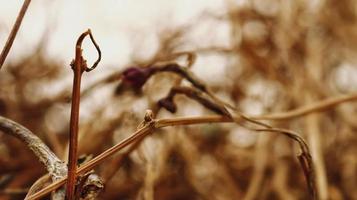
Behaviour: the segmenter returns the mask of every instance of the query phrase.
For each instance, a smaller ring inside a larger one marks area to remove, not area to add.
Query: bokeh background
[[[169,73],[161,73],[152,77],[140,91],[122,88],[120,78],[109,79],[129,66],[144,66],[163,61],[177,62],[185,66],[185,58],[172,56],[179,52],[192,52],[198,57],[191,69],[217,96],[250,116],[289,111],[331,97],[357,92],[357,3],[352,0],[258,0],[244,1],[224,0],[166,1],[162,0],[60,1],[35,0],[31,3],[5,65],[0,72],[0,115],[14,120],[24,125],[37,135],[62,159],[66,159],[72,75],[69,64],[74,57],[74,45],[77,38],[87,27],[91,29],[103,53],[102,62],[93,72],[84,74],[82,88],[85,92],[81,104],[80,133],[80,154],[97,155],[131,134],[142,120],[146,109],[157,110],[157,118],[213,114],[198,103],[183,96],[175,98],[178,108],[177,113],[171,113],[163,108],[159,109],[157,103],[173,86],[177,76]],[[299,151],[295,143],[281,135],[257,133],[239,125],[231,124],[207,124],[162,129],[146,139],[130,154],[123,160],[119,160],[120,153],[95,169],[107,185],[99,199],[307,199],[308,195],[303,173],[295,156]],[[357,199],[357,122],[357,103],[348,102],[322,112],[288,120],[267,121],[270,125],[297,131],[309,143],[316,168],[317,187],[320,199]],[[10,136],[0,133],[0,199],[22,199],[28,188],[46,172],[30,151],[20,142]],[[3,47],[22,3],[21,1],[0,1],[0,42]],[[87,40],[84,45],[85,58],[91,63],[96,59],[96,52]]]

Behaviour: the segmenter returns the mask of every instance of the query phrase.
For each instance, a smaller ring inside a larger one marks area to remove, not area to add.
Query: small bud
[[[133,87],[138,90],[139,89],[143,88],[142,87],[146,82],[152,74],[153,71],[152,68],[148,67],[142,68],[144,67],[130,67],[123,72],[122,75],[123,82]]]
[[[147,111],[146,109],[144,120],[146,121],[144,122],[149,122],[153,120],[154,119],[154,115],[153,111],[148,109]]]

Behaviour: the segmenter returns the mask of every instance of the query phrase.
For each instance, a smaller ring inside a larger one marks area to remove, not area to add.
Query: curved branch
[[[306,115],[312,113],[316,112],[320,112],[337,105],[345,102],[357,100],[357,93],[353,93],[351,94],[350,94],[334,97],[329,98],[313,103],[309,105],[303,106],[299,108],[285,112],[269,114],[256,116],[251,116],[252,119],[259,120],[286,120]]]
[[[52,181],[56,181],[59,180],[67,174],[67,167],[65,163],[61,160],[48,148],[46,144],[44,144],[40,138],[39,138],[29,130],[23,126],[9,119],[0,116],[0,131],[15,137],[24,142],[37,157],[39,160],[45,167],[47,171],[51,177]],[[59,190],[53,194],[53,199],[59,200],[64,199],[65,194],[63,190]]]
[[[67,167],[65,163],[56,156],[42,141],[42,140],[35,135],[29,130],[23,126],[9,119],[0,116],[0,130],[7,134],[11,135],[17,138],[26,144],[34,154],[38,157],[39,161],[43,164],[51,177],[53,181],[59,180],[61,178],[66,175],[67,171]]]

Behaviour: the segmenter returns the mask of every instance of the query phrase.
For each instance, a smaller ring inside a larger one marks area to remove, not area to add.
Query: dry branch
[[[17,138],[26,144],[34,154],[38,157],[40,162],[46,167],[46,169],[54,181],[55,181],[63,177],[67,173],[67,169],[66,164],[55,155],[40,139],[29,130],[21,125],[9,119],[0,116],[0,130],[7,134],[11,135]]]
[[[21,23],[29,5],[30,5],[31,1],[32,0],[24,0],[24,2],[19,13],[11,31],[4,47],[1,53],[0,58],[0,69],[1,69],[11,48],[14,41],[16,37],[18,31],[21,25]]]
[[[0,116],[0,130],[7,134],[8,134],[17,138],[26,144],[34,154],[38,157],[39,161],[43,164],[51,177],[52,181],[56,181],[59,180],[67,174],[67,168],[66,164],[55,155],[40,139],[29,130],[21,125],[9,119]],[[64,191],[60,190],[58,193],[54,194],[56,199],[64,199]]]
[[[153,119],[145,123],[142,127],[127,138],[86,163],[77,170],[77,174],[85,173],[92,169],[114,154],[122,149],[127,146],[134,143],[139,140],[143,137],[151,133],[158,128],[162,128],[170,126],[189,125],[207,123],[215,123],[232,122],[236,123],[245,120],[244,118],[240,117],[235,117],[232,119],[222,116],[216,115],[218,116],[191,117],[180,118],[166,119]],[[309,154],[309,149],[304,140],[297,134],[291,131],[282,129],[272,128],[266,128],[262,129],[253,129],[257,131],[274,132],[281,133],[298,142],[299,145],[302,152],[299,156],[300,164],[301,164],[308,183],[309,193],[310,191],[311,196],[315,196],[314,183],[314,177],[310,152]],[[30,200],[39,198],[58,188],[66,182],[67,177],[62,179],[51,184],[37,193],[33,195],[28,198]]]
[[[69,150],[68,157],[69,164],[68,173],[68,182],[67,186],[66,195],[69,200],[74,200],[75,196],[76,176],[77,162],[78,154],[77,156],[78,142],[78,127],[79,119],[80,97],[81,77],[84,71],[89,72],[96,68],[101,59],[101,51],[94,38],[92,34],[90,29],[80,35],[77,41],[75,49],[75,59],[71,62],[72,69],[74,73],[73,87],[72,96],[72,102],[70,122]],[[88,68],[85,60],[82,55],[82,43],[84,39],[88,34],[91,40],[95,47],[98,53],[98,58],[92,67]]]
[[[26,144],[31,151],[37,156],[39,160],[45,167],[47,171],[53,182],[64,179],[62,178],[67,176],[67,168],[66,164],[55,155],[42,141],[42,140],[35,135],[29,130],[21,125],[9,119],[0,116],[0,130],[6,134],[10,135],[17,138]],[[94,199],[89,197],[93,196],[94,197],[98,195],[103,188],[103,184],[102,184],[100,179],[97,178],[98,176],[90,172],[86,177],[81,177],[85,183],[80,189],[87,192],[81,197],[85,197],[89,199]],[[52,197],[55,200],[61,200],[65,199],[65,193],[62,189],[55,192]],[[48,177],[46,174],[44,177],[40,178],[38,183],[35,183],[36,187],[30,189],[29,193],[36,191],[44,182]]]

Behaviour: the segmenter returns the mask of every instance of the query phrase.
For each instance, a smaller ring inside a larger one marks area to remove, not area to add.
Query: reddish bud
[[[144,67],[131,67],[127,69],[122,73],[122,79],[124,83],[134,87],[134,89],[141,89],[142,87],[146,82],[152,74],[153,71],[152,68],[148,67],[142,68]]]

